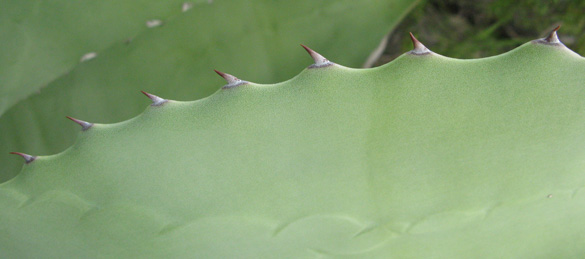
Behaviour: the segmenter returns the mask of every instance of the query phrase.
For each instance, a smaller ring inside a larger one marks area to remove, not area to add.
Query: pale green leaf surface
[[[292,80],[272,85],[250,84],[223,90],[205,99],[189,102],[171,101],[159,107],[148,107],[144,113],[130,120],[115,124],[97,125],[79,135],[75,144],[63,153],[41,157],[26,166],[18,176],[0,186],[0,250],[10,257],[189,257],[212,258],[575,258],[585,254],[585,144],[585,59],[559,45],[536,44],[531,42],[500,56],[475,60],[456,60],[434,54],[421,56],[409,54],[376,69],[350,69],[338,65],[304,71]]]
[[[139,91],[144,90],[165,98],[181,100],[192,100],[207,96],[217,90],[223,81],[211,69],[216,69],[233,74],[244,79],[261,83],[273,83],[291,78],[303,68],[310,59],[299,45],[303,43],[345,65],[359,67],[382,38],[416,2],[411,0],[361,1],[221,1],[217,0],[209,4],[195,5],[191,10],[174,16],[159,27],[144,31],[129,42],[117,41],[95,58],[77,66],[72,71],[52,82],[37,95],[32,96],[16,105],[0,118],[0,163],[4,164],[0,171],[0,180],[5,180],[15,175],[20,167],[19,161],[6,153],[13,151],[19,151],[38,155],[58,153],[71,145],[77,126],[65,120],[63,116],[72,116],[86,121],[108,123],[122,121],[138,114],[142,109],[145,98]]]

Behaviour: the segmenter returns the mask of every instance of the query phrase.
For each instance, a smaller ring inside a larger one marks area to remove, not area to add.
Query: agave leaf
[[[162,26],[143,31],[129,41],[119,40],[111,44],[95,58],[75,67],[66,74],[49,83],[40,94],[31,96],[8,111],[0,120],[0,180],[6,180],[16,174],[21,165],[6,153],[13,151],[21,151],[37,154],[49,154],[59,152],[72,144],[75,127],[67,124],[63,116],[71,116],[91,122],[115,122],[124,120],[136,115],[142,110],[143,97],[137,94],[141,89],[167,98],[182,100],[191,100],[207,96],[217,90],[219,81],[213,72],[213,68],[227,71],[258,82],[275,82],[285,80],[293,76],[304,67],[305,55],[297,44],[302,43],[308,44],[330,55],[338,57],[339,62],[352,66],[360,66],[382,38],[417,1],[410,0],[362,1],[245,1],[216,1],[195,5],[190,10],[167,18]],[[84,49],[72,57],[75,63],[80,54],[93,48]],[[169,6],[180,11],[180,6],[170,1]],[[134,35],[128,33],[124,39]]]
[[[205,99],[190,102],[168,101],[161,105],[149,106],[144,113],[130,120],[114,124],[97,124],[80,133],[76,143],[63,153],[35,158],[18,176],[0,186],[0,249],[10,257],[52,256],[56,257],[119,256],[125,257],[284,258],[316,257],[327,258],[526,258],[577,257],[583,254],[585,226],[585,175],[583,171],[585,148],[585,59],[559,44],[540,39],[498,56],[474,60],[456,60],[429,52],[419,43],[416,49],[381,67],[372,69],[352,69],[336,65],[308,69],[289,81],[268,85],[248,83],[226,88]]]

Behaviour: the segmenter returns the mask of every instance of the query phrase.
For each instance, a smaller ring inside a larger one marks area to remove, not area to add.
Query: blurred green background
[[[388,62],[413,48],[408,33],[411,32],[432,51],[445,56],[465,59],[486,57],[501,54],[534,39],[540,38],[545,36],[558,25],[562,26],[558,33],[560,40],[569,48],[583,56],[585,52],[585,1],[555,0],[546,1],[532,0],[520,0],[516,1],[502,0],[479,0],[475,1],[463,0],[450,0],[446,1],[430,0],[421,3],[411,12],[389,36],[387,45],[383,53],[373,66],[378,66]]]

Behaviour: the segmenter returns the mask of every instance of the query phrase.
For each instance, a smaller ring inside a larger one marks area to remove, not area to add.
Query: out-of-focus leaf
[[[175,0],[167,1],[140,0],[136,1],[102,0],[97,1],[85,0],[78,1],[62,0],[43,1],[39,0],[1,0],[0,5],[0,93],[0,115],[17,102],[38,91],[57,78],[67,73],[81,62],[81,58],[86,54],[104,51],[114,43],[139,34],[147,29],[146,21],[171,17],[180,13],[182,1]]]

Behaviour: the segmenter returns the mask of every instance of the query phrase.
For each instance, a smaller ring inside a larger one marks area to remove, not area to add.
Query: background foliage
[[[512,1],[506,0],[480,0],[476,1],[456,0],[441,1],[437,0],[429,0],[417,6],[401,23],[391,35],[383,55],[375,64],[380,65],[386,63],[412,48],[412,44],[408,35],[409,31],[413,32],[424,44],[435,52],[450,57],[468,59],[498,55],[513,49],[528,41],[545,36],[558,25],[562,26],[559,35],[561,41],[568,47],[581,55],[585,54],[585,15],[585,0],[553,0],[549,1],[527,0]]]

